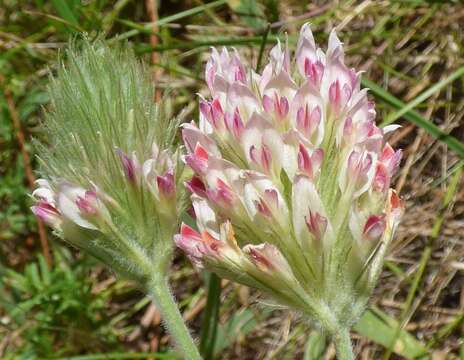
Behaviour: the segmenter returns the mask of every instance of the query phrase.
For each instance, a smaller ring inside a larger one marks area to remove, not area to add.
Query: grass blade
[[[227,321],[223,324],[219,324],[217,334],[217,339],[214,352],[216,357],[220,359],[220,353],[229,346],[231,346],[236,339],[245,336],[258,326],[263,319],[267,317],[271,311],[267,308],[265,308],[261,311],[259,313],[248,308],[244,308],[243,310],[233,313]]]
[[[214,350],[217,334],[218,317],[220,305],[221,281],[217,275],[213,273],[209,273],[207,276],[208,292],[207,297],[207,301],[202,321],[202,326],[200,338],[200,352],[205,360],[212,360],[214,356]]]
[[[56,360],[106,360],[111,359],[115,360],[124,359],[142,359],[171,360],[180,360],[180,357],[178,355],[170,353],[140,352],[120,352],[118,353],[111,353],[93,354],[73,356],[66,357],[60,358],[56,358]]]
[[[153,26],[161,26],[181,19],[190,16],[209,10],[213,8],[221,6],[227,3],[227,0],[218,0],[210,3],[201,5],[169,16],[162,18],[155,22],[153,22],[143,25],[132,23],[136,28],[121,34],[109,41],[117,41],[129,38],[138,34],[142,32],[152,33]]]
[[[78,20],[76,16],[71,8],[66,1],[61,0],[52,0],[51,2],[53,5],[59,16],[65,20],[69,23],[73,25],[78,26]]]
[[[457,138],[444,132],[437,126],[423,117],[423,116],[414,110],[410,109],[401,115],[408,121],[422,128],[431,135],[441,141],[447,144],[449,148],[456,152],[460,157],[464,158],[464,143],[460,142]],[[369,88],[373,95],[397,109],[401,109],[407,106],[406,104],[375,83],[368,79],[364,78],[362,80],[362,85]],[[383,123],[379,126],[387,125]]]
[[[315,330],[310,334],[308,339],[306,343],[304,356],[303,360],[315,360],[322,359],[324,355],[326,348],[326,339],[325,335],[321,332]]]
[[[441,206],[438,210],[438,214],[433,226],[432,231],[427,244],[423,252],[414,278],[406,299],[403,311],[401,313],[399,322],[395,331],[395,335],[381,359],[388,360],[392,352],[397,339],[402,329],[407,323],[410,318],[413,314],[415,310],[414,302],[420,301],[421,297],[416,297],[417,292],[422,281],[428,262],[431,257],[435,240],[439,237],[444,219],[450,205],[457,190],[459,181],[462,173],[462,168],[455,173],[451,179],[450,184],[447,190]]]
[[[163,51],[178,49],[179,50],[185,50],[196,49],[200,47],[221,46],[234,46],[241,45],[260,44],[264,41],[262,36],[251,36],[253,37],[221,38],[213,40],[201,41],[202,40],[194,41],[189,41],[179,42],[163,45],[149,46],[151,45],[141,45],[136,48],[136,53],[141,54],[148,53],[154,51],[162,52]],[[275,43],[277,37],[273,36],[269,36],[266,40],[267,43]]]
[[[268,24],[263,35],[262,41],[260,46],[258,60],[257,59],[256,72],[258,73],[260,72],[263,56],[263,55],[267,41],[267,38],[269,34],[270,30],[270,24]]]
[[[464,76],[464,66],[453,73],[448,77],[440,81],[432,86],[406,105],[399,110],[392,114],[387,117],[382,124],[385,125],[390,124],[402,116],[409,111],[413,109],[418,105],[424,101],[436,92],[440,91],[444,87],[455,80],[463,76]]]

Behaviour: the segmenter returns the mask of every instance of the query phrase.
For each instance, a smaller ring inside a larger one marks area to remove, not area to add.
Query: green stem
[[[338,360],[354,360],[350,336],[350,328],[346,327],[346,325],[340,325],[340,321],[336,317],[334,313],[328,305],[322,302],[312,306],[312,311],[307,313],[309,316],[318,320],[323,330],[329,334],[335,347]]]
[[[166,327],[182,354],[184,359],[195,360],[200,360],[202,359],[194,342],[187,328],[184,323],[182,316],[172,295],[166,280],[164,277],[160,277],[160,274],[155,274],[152,279],[148,284],[148,291],[153,298],[163,318]]]
[[[221,284],[221,280],[215,273],[208,273],[207,278],[208,288],[207,301],[202,321],[202,328],[200,338],[200,346],[199,344],[200,351],[205,360],[212,360],[214,357],[214,350],[217,332],[218,317],[220,305]]]
[[[340,328],[332,337],[336,350],[338,360],[354,360],[354,355],[353,355],[349,329],[345,328]]]

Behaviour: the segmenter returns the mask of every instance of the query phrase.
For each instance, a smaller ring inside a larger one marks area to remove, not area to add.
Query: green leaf
[[[25,99],[19,104],[18,109],[19,115],[21,120],[25,120],[32,113],[38,110],[41,105],[48,103],[49,99],[48,93],[42,90],[36,89],[35,91],[31,91]]]
[[[11,269],[8,269],[5,271],[6,275],[5,277],[9,279],[9,280],[8,284],[15,289],[21,292],[27,293],[30,292],[29,282],[25,276],[19,273],[18,273]]]
[[[258,320],[254,312],[249,309],[245,309],[241,311],[234,313],[228,320],[224,325],[219,325],[218,327],[216,343],[214,352],[217,357],[222,350],[228,347],[234,342],[236,338],[240,336],[244,336],[248,333],[252,331],[258,324]]]
[[[255,29],[263,29],[266,25],[266,20],[262,5],[255,0],[238,0],[240,1],[232,0],[234,1],[229,0],[228,3],[229,5],[245,24]]]
[[[46,287],[50,285],[51,283],[51,274],[49,268],[43,255],[40,254],[38,257],[38,262],[40,270],[41,275],[42,277],[43,283]]]
[[[44,287],[40,276],[38,267],[36,263],[29,264],[26,268],[25,272],[28,278],[28,279],[32,285],[36,290],[42,290],[43,288]]]
[[[41,303],[41,297],[37,296],[25,301],[23,301],[11,311],[9,315],[13,318],[24,315],[27,315],[28,312],[37,305]]]
[[[395,336],[398,325],[397,321],[380,310],[372,307],[371,309],[367,310],[359,322],[355,325],[354,330],[359,334],[373,341],[378,344],[388,347],[392,343]],[[425,345],[419,341],[405,330],[401,330],[394,345],[392,350],[397,354],[402,356],[407,359],[414,359],[427,354]],[[422,359],[429,359],[429,357],[425,357]]]
[[[241,46],[257,44],[262,44],[263,40],[263,36],[245,36],[243,37],[222,37],[204,41],[182,41],[174,42],[164,45],[140,45],[135,47],[137,53],[140,54],[152,52],[154,51],[159,52],[176,49],[182,50],[197,49],[201,47],[222,46]],[[271,44],[275,43],[278,37],[269,35],[265,42]]]
[[[78,26],[78,21],[77,16],[73,11],[66,0],[50,0],[53,5],[59,16],[71,24]]]
[[[304,356],[304,360],[318,360],[323,358],[324,353],[326,349],[326,339],[325,335],[318,331],[312,331],[307,341]]]
[[[207,4],[203,4],[181,12],[162,18],[157,21],[144,25],[140,25],[136,23],[126,20],[121,20],[119,21],[125,24],[135,28],[122,34],[118,35],[109,41],[110,42],[117,41],[129,38],[138,34],[141,32],[149,33],[153,33],[153,26],[160,26],[165,25],[172,22],[177,21],[186,17],[195,15],[212,9],[224,5],[228,0],[217,0]]]

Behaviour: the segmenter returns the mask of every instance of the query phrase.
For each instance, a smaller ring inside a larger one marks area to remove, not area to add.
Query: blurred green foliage
[[[18,236],[24,236],[31,232],[35,227],[35,221],[31,213],[27,211],[29,204],[29,200],[27,195],[30,191],[27,186],[25,179],[23,159],[20,150],[19,144],[15,135],[8,108],[4,97],[0,95],[0,216],[0,240],[6,240],[13,239]],[[16,96],[20,99],[17,104],[17,109],[20,119],[27,128],[29,125],[32,132],[37,123],[37,116],[33,116],[40,108],[44,104],[48,102],[48,96],[41,87],[35,87],[26,90],[22,81],[13,78],[10,87]]]
[[[19,332],[21,336],[21,340],[17,342],[12,341],[6,353],[12,358],[16,356],[26,359],[49,358],[79,353],[90,348],[96,352],[112,350],[117,349],[117,336],[109,324],[109,320],[105,306],[107,300],[104,292],[92,293],[92,283],[89,277],[89,266],[85,260],[73,260],[71,254],[63,248],[55,252],[54,265],[50,270],[41,254],[36,262],[29,263],[21,272],[6,268],[1,269],[0,292],[0,305],[7,313],[1,320],[1,326],[8,328],[11,333]]]

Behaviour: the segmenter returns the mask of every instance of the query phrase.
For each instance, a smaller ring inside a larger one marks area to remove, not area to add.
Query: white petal
[[[309,23],[305,23],[301,28],[296,50],[295,54],[296,58],[296,63],[299,71],[302,76],[305,76],[305,62],[307,58],[313,64],[318,61],[317,50],[312,32],[310,28]]]
[[[182,136],[186,147],[189,153],[193,153],[198,142],[208,153],[218,157],[220,157],[220,152],[215,143],[212,139],[198,129],[194,123],[186,123],[182,125]]]
[[[147,159],[143,164],[143,171],[144,179],[147,181],[149,181],[155,178],[156,176],[157,175],[152,172],[154,172],[155,160],[153,159]]]
[[[363,213],[355,210],[353,208],[351,212],[350,210],[349,227],[353,237],[356,241],[358,241],[362,240],[363,234],[363,229],[368,217],[367,213]]]
[[[298,239],[301,241],[306,238],[308,232],[305,218],[309,213],[309,211],[316,212],[322,216],[327,217],[325,209],[315,186],[306,176],[298,176],[295,180],[293,187],[292,201],[293,223],[295,233]]]
[[[68,185],[63,185],[60,187],[60,191],[58,195],[58,208],[64,217],[68,219],[78,225],[82,227],[90,229],[97,230],[98,228],[80,215],[80,211],[76,203],[77,197],[85,197],[85,189]]]
[[[45,179],[36,179],[34,183],[38,185],[38,187],[51,189],[51,187],[49,181]]]
[[[383,132],[384,135],[394,131],[402,127],[401,125],[395,124],[390,124],[392,125],[388,125],[382,128]]]
[[[261,106],[260,106],[254,93],[246,86],[240,83],[236,82],[230,86],[227,95],[227,100],[226,111],[234,112],[237,107],[244,125],[248,122],[253,113],[259,110]]]
[[[327,57],[332,58],[333,58],[341,56],[343,61],[343,54],[344,56],[342,44],[339,39],[336,33],[335,29],[333,29],[330,34],[328,44]]]
[[[289,179],[293,180],[296,173],[298,169],[298,156],[299,142],[304,140],[301,135],[297,130],[292,129],[288,133],[284,134],[283,141],[284,142],[282,160],[282,166],[286,173]]]
[[[55,193],[49,188],[42,187],[33,191],[32,196],[36,199],[42,199],[49,203],[54,203],[55,201]]]
[[[276,76],[270,78],[264,89],[264,93],[272,98],[274,97],[275,91],[281,97],[285,96],[290,104],[291,103],[296,92],[298,88],[295,83],[287,72],[282,71]]]
[[[209,187],[215,188],[216,186],[217,179],[220,179],[230,186],[231,188],[235,190],[239,187],[242,180],[241,170],[232,163],[226,160],[221,159],[214,157],[210,157],[208,164],[208,168],[207,172],[205,176],[205,181]]]
[[[192,204],[194,208],[196,217],[196,222],[199,229],[201,233],[206,231],[215,238],[219,238],[220,234],[219,233],[218,222],[214,210],[210,206],[207,200],[203,198],[193,195],[192,198]]]

